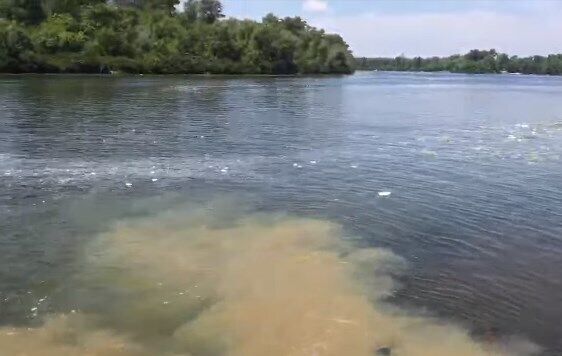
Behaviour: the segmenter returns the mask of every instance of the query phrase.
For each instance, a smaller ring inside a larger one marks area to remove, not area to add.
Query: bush
[[[57,14],[50,17],[40,25],[34,37],[34,42],[38,48],[48,53],[65,52],[76,52],[82,50],[87,40],[85,33],[79,29],[79,27],[73,17],[67,14]]]
[[[33,46],[30,38],[23,28],[14,22],[0,20],[0,72],[18,72],[32,70]]]
[[[241,21],[233,19],[218,21],[222,17],[222,8],[217,0],[191,0],[187,2],[189,11],[179,14],[169,12],[175,0],[170,0],[162,7],[159,1],[146,1],[145,8],[119,7],[105,3],[101,0],[74,0],[52,3],[56,6],[45,12],[55,12],[35,26],[23,27],[13,22],[5,22],[1,30],[3,51],[0,55],[0,64],[4,71],[35,71],[73,72],[80,71],[95,72],[113,70],[129,72],[170,73],[285,74],[308,73],[348,73],[352,71],[352,57],[347,45],[341,37],[327,34],[310,26],[298,17],[281,19],[269,14],[261,23],[248,20]],[[0,5],[5,3],[16,4],[9,11],[0,6],[0,15],[16,19],[26,18],[26,24],[32,24],[31,17],[41,15],[26,8],[28,0],[0,0]]]

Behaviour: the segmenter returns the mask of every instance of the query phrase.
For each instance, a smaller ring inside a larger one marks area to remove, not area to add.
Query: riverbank
[[[357,70],[353,73],[361,74],[362,73],[382,73],[407,74],[432,75],[432,74],[439,75],[459,75],[480,76],[495,75],[502,76],[500,75],[509,76],[520,76],[543,77],[558,77],[561,75],[541,74],[528,73],[512,72],[498,72],[482,73],[460,72],[451,72],[446,70],[438,71],[432,71],[410,70],[406,71],[402,70],[376,70],[378,69],[368,70],[363,69],[361,70]]]
[[[35,13],[23,8],[17,11],[19,5],[13,4],[8,7],[0,7],[0,73],[108,73],[116,71],[130,73],[177,74],[348,74],[354,71],[352,55],[346,42],[338,35],[330,34],[309,25],[299,17],[278,18],[270,13],[260,21],[231,19],[222,19],[222,6],[219,1],[190,1],[195,8],[179,12],[165,8],[116,6],[87,0],[83,5],[46,11],[42,8],[35,9]],[[215,5],[212,10],[203,8],[211,3]]]
[[[419,57],[409,58],[402,56],[391,58],[380,57],[376,58],[358,57],[354,58],[355,67],[359,70],[373,70],[411,72],[443,72],[477,74],[510,73],[556,75],[562,75],[562,54],[552,54],[545,56],[538,55],[526,57],[511,56],[504,53],[500,53],[493,49],[487,50],[481,50],[475,49],[463,55],[458,54],[447,57],[433,57],[425,58]]]

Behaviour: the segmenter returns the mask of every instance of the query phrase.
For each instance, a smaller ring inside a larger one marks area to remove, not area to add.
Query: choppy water
[[[83,345],[105,345],[99,354],[110,354],[115,346],[125,354],[157,353],[194,354],[263,354],[264,348],[282,353],[333,355],[352,347],[355,354],[386,346],[408,355],[449,353],[447,347],[477,356],[480,345],[466,337],[501,340],[511,352],[530,350],[527,340],[541,346],[545,355],[562,355],[562,78],[537,76],[359,73],[348,77],[290,78],[6,76],[0,78],[0,339],[3,343],[59,355],[62,351],[51,344],[52,333],[74,340],[67,354],[76,354]],[[198,283],[207,289],[188,302],[178,297]],[[449,345],[411,327],[419,321],[427,334],[448,335]],[[310,315],[335,314],[322,322],[298,319]],[[361,327],[361,333],[331,327],[332,323],[344,327]],[[382,258],[352,259],[369,251]],[[361,267],[360,273],[338,268],[348,264]],[[281,312],[288,301],[302,308]],[[257,338],[253,328],[271,330]],[[68,337],[68,329],[84,330]],[[218,243],[233,236],[231,244]],[[346,241],[346,248],[333,241]]]

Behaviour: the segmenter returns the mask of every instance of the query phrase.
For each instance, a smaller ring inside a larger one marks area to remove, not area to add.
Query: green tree
[[[207,23],[213,23],[219,19],[224,17],[222,5],[220,1],[216,0],[199,0],[199,4],[198,7],[199,11],[198,18],[203,21]]]
[[[448,57],[416,58],[412,59],[408,58],[400,58],[396,59],[386,58],[374,58],[358,59],[354,61],[359,69],[402,70],[429,71],[445,71],[471,73],[497,73],[505,71],[513,73],[538,74],[549,74],[553,75],[562,74],[562,55],[534,56],[523,58],[515,56],[510,57],[506,54],[500,53],[493,49],[487,50],[482,50],[474,49],[463,55],[453,55]]]
[[[545,62],[545,66],[544,70],[545,74],[554,75],[561,75],[562,73],[562,55],[549,55],[546,60]]]
[[[509,58],[506,54],[502,53],[498,55],[496,59],[496,67],[498,70],[499,71],[507,71],[509,62]]]
[[[31,40],[23,28],[16,23],[0,20],[0,69],[8,70],[12,72],[17,72],[29,70],[29,66],[32,59],[32,54],[33,46]]]
[[[267,15],[262,18],[262,23],[265,24],[276,24],[280,21],[278,17],[271,13],[268,13]]]
[[[0,0],[0,18],[4,18],[9,20],[13,20],[28,25],[37,25],[46,18],[42,3],[37,0]]]
[[[182,17],[185,21],[187,23],[193,23],[198,20],[199,12],[199,1],[197,0],[187,0],[184,4],[184,9]]]
[[[143,8],[153,11],[163,11],[170,15],[174,14],[176,6],[181,2],[178,0],[143,0],[142,3]]]
[[[270,14],[261,22],[231,19],[218,21],[223,16],[221,3],[216,0],[189,0],[183,13],[175,13],[176,0],[146,0],[138,6],[115,6],[102,0],[33,0],[41,4],[36,15],[42,16],[41,20],[32,20],[26,0],[0,0],[2,5],[19,5],[14,8],[2,7],[2,41],[0,57],[0,71],[105,72],[116,70],[131,72],[166,73],[247,73],[278,74],[313,73],[348,73],[353,71],[351,53],[347,45],[340,36],[327,34],[310,26],[299,17],[280,19]]]
[[[101,3],[105,3],[105,0],[35,0],[41,2],[41,5],[46,17],[48,17],[54,14],[61,14],[65,13],[70,14],[74,16],[79,16],[81,8],[88,5],[93,5]]]
[[[281,20],[281,22],[285,28],[294,34],[302,33],[309,30],[310,28],[308,24],[303,20],[299,17],[298,16],[296,17],[285,17],[285,18]]]
[[[34,41],[37,47],[49,53],[62,52],[74,52],[82,49],[87,40],[84,32],[80,28],[74,18],[67,14],[57,14],[51,16],[44,22],[40,26],[34,37]]]

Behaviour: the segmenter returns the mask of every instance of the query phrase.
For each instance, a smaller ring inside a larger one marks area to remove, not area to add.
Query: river
[[[0,341],[10,350],[41,355],[70,355],[94,349],[93,355],[187,354],[198,355],[308,355],[367,354],[387,348],[408,355],[445,355],[453,349],[479,356],[481,344],[500,344],[506,354],[562,355],[562,77],[361,72],[351,76],[315,77],[111,76],[0,76]]]

